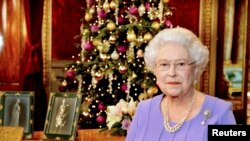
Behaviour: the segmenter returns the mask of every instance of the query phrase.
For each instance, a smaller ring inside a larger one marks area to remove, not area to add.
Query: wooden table
[[[78,137],[76,137],[75,141],[125,141],[125,137],[123,136],[112,136],[108,134],[100,133],[99,134],[99,129],[84,129],[82,130],[78,130]],[[29,140],[22,140],[25,141],[42,141],[43,132],[41,131],[35,131],[33,134],[33,139]]]

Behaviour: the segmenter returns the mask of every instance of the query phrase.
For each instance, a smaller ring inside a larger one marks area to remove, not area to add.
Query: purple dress
[[[182,126],[177,132],[171,133],[167,131],[164,127],[163,119],[163,115],[161,112],[160,104],[164,94],[162,94],[150,99],[146,100],[140,102],[137,108],[131,124],[129,128],[128,133],[126,137],[126,141],[207,141],[208,135],[208,124],[236,124],[235,118],[232,111],[232,104],[221,99],[212,96],[206,95],[205,100],[202,106],[201,110],[196,116],[191,119],[184,122]],[[211,117],[206,120],[206,116],[204,114],[205,111],[211,111]],[[202,124],[203,121],[206,124]],[[173,125],[175,123],[169,123]]]

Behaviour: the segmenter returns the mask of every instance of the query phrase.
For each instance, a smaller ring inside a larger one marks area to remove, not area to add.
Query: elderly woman
[[[236,124],[235,118],[232,111],[232,104],[223,100],[203,93],[195,89],[195,84],[205,69],[208,62],[209,53],[207,47],[202,44],[202,43],[196,35],[188,29],[177,27],[178,28],[166,29],[159,32],[149,43],[145,50],[145,62],[149,70],[155,74],[157,81],[156,81],[163,94],[159,95],[147,100],[141,101],[138,106],[127,134],[126,141],[202,141],[206,141],[208,137],[208,124]]]

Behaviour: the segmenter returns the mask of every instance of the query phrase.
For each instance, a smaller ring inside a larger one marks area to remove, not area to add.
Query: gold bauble
[[[86,28],[86,29],[83,30],[83,35],[85,35],[89,33],[90,31],[90,30]]]
[[[113,1],[111,1],[109,7],[110,5],[110,8],[114,10],[117,6],[117,3]]]
[[[121,74],[125,74],[128,68],[127,67],[127,66],[122,65],[120,66],[119,67],[119,71]]]
[[[109,56],[109,55],[101,53],[100,55],[100,59],[105,62],[106,61],[108,61],[110,57]]]
[[[94,6],[90,8],[89,12],[90,14],[94,14],[95,12],[95,7]]]
[[[152,39],[152,34],[148,32],[148,33],[145,34],[143,38],[144,40],[148,42],[149,41]]]
[[[101,40],[96,38],[94,38],[92,42],[95,47],[96,45],[96,47],[101,44]]]
[[[155,30],[159,30],[160,28],[160,23],[156,21],[154,21],[151,25],[151,27],[155,29]]]
[[[116,26],[114,22],[112,21],[107,24],[107,28],[112,31],[112,30],[116,29]]]
[[[132,42],[136,40],[136,33],[135,35],[134,30],[130,30],[127,34],[127,40],[130,42]]]
[[[108,12],[110,8],[110,6],[108,2],[106,2],[103,4],[103,8],[105,12]]]
[[[93,16],[91,15],[93,14],[91,14],[87,12],[86,14],[85,12],[85,17],[84,18],[87,22],[91,20]]]
[[[98,71],[97,72],[96,71],[94,75],[96,80],[99,81],[104,78],[102,77],[104,76],[102,72]]]
[[[116,36],[115,35],[111,35],[109,38],[109,42],[112,44],[114,44],[116,41]]]

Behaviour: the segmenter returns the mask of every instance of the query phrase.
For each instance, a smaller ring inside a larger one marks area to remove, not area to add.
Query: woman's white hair
[[[170,43],[176,43],[182,46],[183,47],[187,48],[193,61],[195,61],[196,65],[198,68],[198,76],[200,76],[203,72],[204,71],[209,59],[209,52],[207,47],[203,45],[200,39],[191,31],[187,29],[181,27],[177,27],[175,28],[171,28],[165,29],[159,32],[149,43],[145,48],[144,59],[148,70],[154,72],[154,70],[156,66],[156,60],[159,49],[165,46],[165,44]]]

